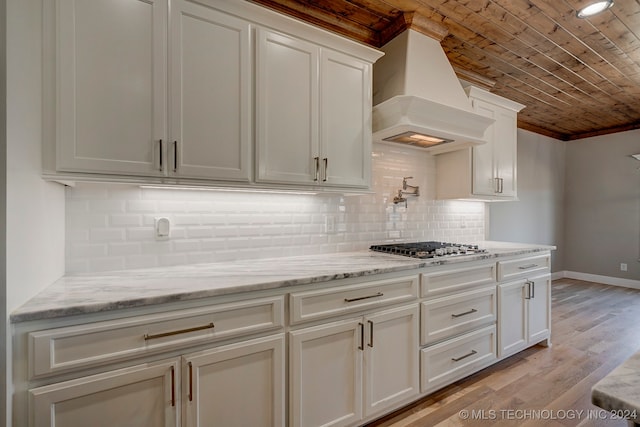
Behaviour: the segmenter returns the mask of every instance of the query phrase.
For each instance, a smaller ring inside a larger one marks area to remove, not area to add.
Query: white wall
[[[144,189],[128,185],[82,184],[66,190],[66,269],[68,273],[87,272],[257,258],[340,252],[365,249],[373,243],[397,240],[440,240],[462,242],[484,240],[484,203],[475,202],[435,201],[435,160],[429,153],[404,147],[375,144],[373,155],[373,180],[374,194],[356,196],[281,194]],[[408,208],[392,204],[393,197],[402,184],[402,177],[412,175],[411,184],[420,186],[422,196],[408,199]],[[172,224],[171,241],[155,241],[153,231],[154,217],[169,217]],[[328,235],[324,230],[325,216],[335,217],[336,232]]]
[[[41,63],[42,59],[41,40],[41,0],[6,0],[6,28],[7,34],[6,153],[7,157],[6,168],[6,305],[5,320],[8,313],[64,273],[64,193],[61,186],[44,182],[40,177],[41,165],[41,134],[42,84]],[[11,341],[5,339],[7,356],[7,390],[10,397],[11,370],[10,363]]]
[[[564,202],[565,194],[564,185],[565,177],[566,143],[527,131],[518,129],[518,202],[489,203],[489,239],[493,240],[555,245],[559,248],[552,253],[552,271],[564,271],[564,254],[566,250],[564,235],[564,225],[565,219]]]

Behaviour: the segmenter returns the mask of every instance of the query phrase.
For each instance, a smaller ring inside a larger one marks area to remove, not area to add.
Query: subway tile
[[[109,225],[117,227],[120,226],[142,226],[142,216],[138,214],[110,214],[108,218],[109,218]]]
[[[126,261],[125,268],[129,269],[150,268],[158,266],[158,259],[155,255],[145,254],[137,254],[135,255],[130,255],[126,257]]]
[[[108,243],[108,254],[114,256],[121,256],[139,254],[141,253],[141,244],[138,242],[129,242],[125,243]]]
[[[93,228],[89,230],[89,237],[92,242],[109,241],[121,241],[125,240],[125,230],[121,229],[107,228],[108,229]]]
[[[96,258],[91,258],[89,261],[89,265],[92,272],[96,272],[117,270],[121,270],[125,268],[125,257],[98,257]]]
[[[215,262],[271,256],[285,256],[367,249],[372,243],[408,240],[480,240],[484,239],[485,203],[434,200],[435,188],[435,159],[428,153],[396,147],[375,145],[373,177],[375,193],[355,196],[327,195],[318,196],[145,189],[127,185],[84,184],[66,190],[66,267],[68,272],[102,271],[107,268],[139,268],[200,262]],[[409,174],[415,176],[409,183],[420,186],[421,196],[409,199],[407,208],[402,204],[392,204],[392,199],[402,184],[402,177]],[[171,239],[165,242],[156,241],[154,234],[154,217],[167,216],[172,222]],[[331,214],[336,218],[336,234],[324,233],[325,216]]]

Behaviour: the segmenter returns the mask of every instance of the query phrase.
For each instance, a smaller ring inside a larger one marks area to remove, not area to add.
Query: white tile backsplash
[[[214,191],[152,189],[128,185],[106,184],[81,184],[66,189],[66,273],[88,272],[246,259],[340,252],[367,249],[371,244],[395,241],[442,240],[460,242],[484,240],[484,202],[435,201],[435,158],[426,152],[399,146],[374,144],[373,161],[373,194],[357,195],[332,195],[278,194]],[[420,197],[408,197],[408,207],[392,203],[393,197],[401,187],[403,176],[414,176],[408,183],[420,186]],[[168,217],[171,222],[170,241],[156,241],[153,228],[155,217]],[[325,233],[325,215],[335,217],[335,233]]]

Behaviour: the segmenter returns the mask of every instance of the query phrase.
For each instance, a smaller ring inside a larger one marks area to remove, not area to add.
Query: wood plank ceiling
[[[427,19],[445,26],[448,31],[441,44],[459,77],[487,85],[492,92],[526,105],[519,115],[518,127],[562,140],[570,140],[640,128],[640,0],[617,0],[611,9],[588,19],[577,19],[575,11],[595,0],[250,0],[374,47],[380,47],[407,28],[420,29],[418,23]]]

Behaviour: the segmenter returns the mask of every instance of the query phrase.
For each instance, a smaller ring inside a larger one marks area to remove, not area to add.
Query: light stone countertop
[[[597,406],[612,412],[620,417],[635,421],[637,426],[640,422],[640,352],[637,352],[592,387],[592,403]]]
[[[488,253],[421,260],[408,257],[366,251],[280,258],[261,259],[132,270],[65,276],[50,285],[10,314],[11,323],[54,318],[80,314],[103,312],[114,310],[261,290],[273,289],[324,282],[339,279],[418,269],[430,266],[443,265],[553,250],[554,246],[496,242],[477,242],[481,248],[487,249]]]

